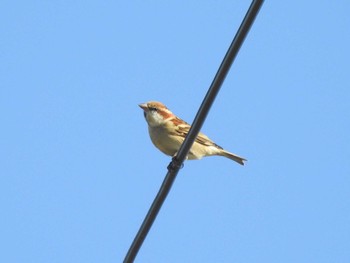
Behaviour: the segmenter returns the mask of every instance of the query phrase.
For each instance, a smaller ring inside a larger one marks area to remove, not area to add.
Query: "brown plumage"
[[[144,110],[144,115],[147,122],[151,139],[154,145],[161,151],[167,155],[171,156],[175,156],[189,131],[190,125],[175,115],[162,103],[153,101],[138,105]],[[243,166],[246,159],[225,150],[216,144],[205,135],[200,132],[196,138],[189,152],[187,157],[189,160],[196,159],[200,159],[203,157],[216,155],[223,156],[235,161]]]

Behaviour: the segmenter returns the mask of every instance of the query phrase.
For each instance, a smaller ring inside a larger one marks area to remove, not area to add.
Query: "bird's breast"
[[[171,135],[165,128],[160,126],[161,127],[149,127],[149,132],[151,140],[156,147],[161,151],[167,155],[172,156],[176,155],[175,154],[178,150],[183,140],[177,136]]]

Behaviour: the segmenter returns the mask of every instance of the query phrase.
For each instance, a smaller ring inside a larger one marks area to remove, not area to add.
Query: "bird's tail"
[[[234,154],[229,152],[225,150],[223,150],[220,152],[220,156],[221,155],[230,159],[237,162],[238,163],[242,165],[244,165],[244,161],[248,161],[246,159]]]

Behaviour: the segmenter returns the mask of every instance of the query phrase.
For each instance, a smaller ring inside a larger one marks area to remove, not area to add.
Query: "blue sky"
[[[147,134],[147,125],[137,104],[150,100],[161,100],[176,114],[185,120],[191,122],[251,1],[179,1],[168,3],[161,1],[5,1],[1,2],[0,31],[0,119],[2,124],[0,154],[0,232],[0,262],[121,262],[124,257],[162,182],[170,159],[154,148]],[[137,262],[350,262],[350,128],[349,53],[350,3],[345,1],[321,1],[265,2],[210,112],[202,131],[221,146],[248,159],[247,165],[242,167],[227,159],[216,157],[186,162],[138,255]]]

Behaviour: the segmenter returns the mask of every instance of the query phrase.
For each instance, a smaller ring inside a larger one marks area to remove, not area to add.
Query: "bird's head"
[[[155,127],[163,125],[175,115],[163,104],[164,103],[154,101],[150,101],[150,102],[139,104],[139,107],[143,109],[144,113],[144,116],[149,126],[154,127]]]

